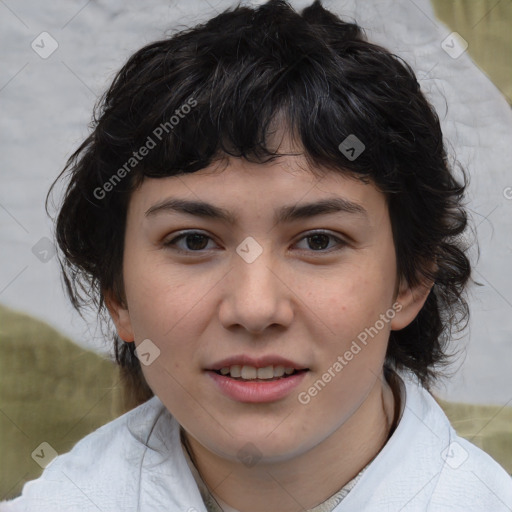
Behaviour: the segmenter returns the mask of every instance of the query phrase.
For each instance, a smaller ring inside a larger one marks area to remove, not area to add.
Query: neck
[[[295,458],[277,463],[266,463],[262,460],[252,467],[247,467],[239,462],[222,458],[208,450],[190,436],[185,436],[192,459],[200,475],[212,494],[241,512],[259,512],[273,510],[288,512],[313,508],[333,495],[357,475],[380,451],[388,440],[398,406],[395,402],[392,390],[384,377],[377,380],[370,393],[354,414],[338,429],[311,450]]]

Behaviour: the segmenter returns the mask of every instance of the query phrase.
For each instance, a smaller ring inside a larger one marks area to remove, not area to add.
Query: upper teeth
[[[284,374],[289,375],[294,372],[294,368],[286,368],[283,366],[269,366],[262,368],[258,368],[251,366],[243,365],[245,366],[238,365],[234,365],[229,367],[223,367],[220,371],[221,375],[226,375],[230,374],[231,377],[238,378],[240,377],[244,379],[271,379],[275,377],[282,377]]]

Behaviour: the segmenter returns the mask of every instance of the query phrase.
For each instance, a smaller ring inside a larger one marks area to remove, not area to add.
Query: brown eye
[[[328,250],[329,245],[331,240],[335,242],[334,246],[340,248],[347,245],[345,241],[327,232],[319,231],[305,235],[300,241],[307,240],[307,246],[306,250],[309,250],[315,252],[332,252],[332,245],[330,250]]]
[[[167,247],[176,246],[178,251],[183,252],[196,252],[201,251],[206,249],[208,240],[212,240],[208,236],[198,232],[186,232],[181,234],[173,239],[163,244]],[[178,241],[179,242],[183,240],[185,244],[178,245]]]
[[[329,245],[329,236],[324,234],[314,234],[316,235],[308,236],[307,238],[310,248],[314,249],[315,250],[322,250],[326,249]]]

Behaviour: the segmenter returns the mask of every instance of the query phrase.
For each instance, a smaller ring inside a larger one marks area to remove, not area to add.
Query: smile
[[[263,368],[257,368],[253,366],[245,365],[233,365],[224,367],[216,371],[220,375],[228,376],[235,379],[246,380],[272,380],[283,377],[284,375],[288,376],[294,374],[297,370],[291,367],[275,366],[270,365]]]

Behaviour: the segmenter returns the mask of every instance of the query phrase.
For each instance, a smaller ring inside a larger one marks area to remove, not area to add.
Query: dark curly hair
[[[131,56],[95,107],[91,133],[74,153],[48,193],[47,201],[54,186],[65,174],[69,179],[56,224],[56,239],[62,252],[59,257],[67,292],[76,310],[93,305],[103,320],[108,320],[104,299],[107,290],[124,305],[122,262],[127,206],[132,192],[147,177],[163,177],[196,172],[229,155],[264,164],[280,156],[267,145],[275,121],[283,122],[294,141],[298,142],[309,164],[375,184],[386,196],[393,232],[399,278],[413,286],[427,279],[435,283],[421,311],[410,325],[390,335],[385,366],[412,370],[427,389],[442,373],[439,368],[448,364],[447,345],[457,327],[469,319],[469,310],[463,294],[471,273],[464,233],[468,219],[462,203],[468,178],[462,168],[462,184],[451,173],[438,117],[422,93],[411,66],[387,50],[367,41],[360,27],[329,12],[317,0],[299,15],[286,1],[272,0],[257,8],[237,6],[221,13],[207,22],[148,45]],[[152,396],[134,352],[135,344],[123,342],[111,328],[115,356],[129,392],[135,393],[135,404]],[[355,160],[342,152],[339,144],[352,134],[364,143],[365,149]]]

